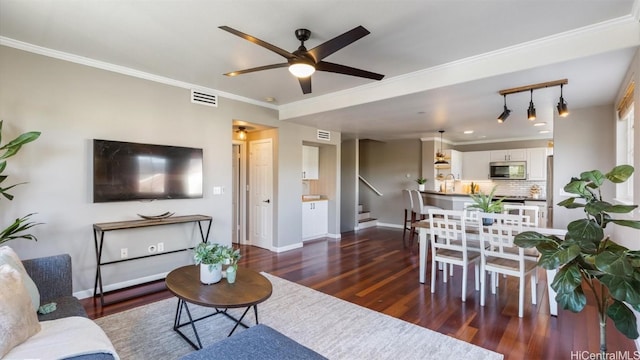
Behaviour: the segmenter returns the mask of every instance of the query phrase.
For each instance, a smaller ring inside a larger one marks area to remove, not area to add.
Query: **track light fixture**
[[[527,119],[532,121],[536,119],[536,112],[532,99],[533,89],[531,89],[531,95],[529,107],[527,111],[527,116],[529,118]]]
[[[506,95],[528,91],[530,94],[530,101],[527,113],[527,118],[530,120],[536,120],[536,110],[533,101],[533,90],[550,87],[559,86],[561,87],[561,95],[557,107],[559,116],[565,117],[569,114],[566,102],[563,97],[563,85],[569,84],[567,79],[562,79],[553,81],[512,88],[498,91],[500,95],[504,96],[505,100],[504,109],[503,113],[498,118],[498,122],[503,123],[509,115],[510,111],[506,106]]]
[[[567,104],[563,97],[563,84],[560,85],[561,89],[561,93],[559,101],[557,105],[557,108],[559,116],[564,117],[568,116],[569,114]]]
[[[504,123],[509,116],[511,111],[511,110],[508,109],[506,103],[506,95],[504,95],[504,105],[503,112],[497,117],[498,123]]]
[[[444,130],[439,130],[441,140],[440,143],[440,149],[436,154],[436,160],[434,164],[439,165],[445,164],[449,164],[447,160],[446,162],[445,155],[442,151],[442,135],[444,132]]]

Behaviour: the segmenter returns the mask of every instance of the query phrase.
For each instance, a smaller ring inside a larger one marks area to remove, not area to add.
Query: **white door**
[[[272,250],[273,197],[272,164],[272,139],[264,139],[250,142],[250,185],[250,242],[252,245]]]

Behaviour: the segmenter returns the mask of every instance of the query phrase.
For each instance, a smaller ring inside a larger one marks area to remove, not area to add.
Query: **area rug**
[[[482,359],[503,359],[502,355],[474,345],[342,300],[263,272],[273,285],[273,294],[269,299],[258,306],[260,322],[273,328],[330,359]],[[177,300],[172,298],[97,319],[96,323],[102,327],[111,340],[121,358],[127,360],[167,360],[176,359],[195,350],[172,329]],[[233,326],[233,322],[225,316],[218,315],[196,322],[198,331],[204,346],[225,338]],[[210,313],[211,309],[189,304],[193,316],[200,316]],[[245,319],[245,323],[256,324],[252,310]],[[243,310],[233,309],[229,312],[239,317]],[[192,336],[189,327],[182,327],[187,335]],[[237,333],[245,329],[238,327]]]

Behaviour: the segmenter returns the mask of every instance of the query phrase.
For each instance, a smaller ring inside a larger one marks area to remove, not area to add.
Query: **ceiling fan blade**
[[[253,43],[263,47],[284,57],[288,59],[293,59],[297,57],[295,55],[287,51],[276,46],[259,39],[252,36],[239,31],[227,26],[219,26],[219,28],[240,37]]]
[[[275,64],[262,66],[253,68],[225,73],[224,75],[232,77],[233,76],[259,71],[272,69],[284,67],[288,67],[290,65],[287,63],[282,63],[278,64]]]
[[[303,94],[306,94],[311,93],[311,76],[309,76],[305,78],[298,78],[299,80],[299,82],[303,92]]]
[[[369,34],[370,32],[362,26],[357,27],[321,44],[308,51],[308,54],[314,58],[315,62],[319,62],[326,57],[343,48],[365,36]]]
[[[380,80],[384,78],[384,75],[371,72],[343,65],[327,62],[321,61],[315,65],[317,71],[321,71],[332,72],[341,74],[354,76],[366,78],[376,80]]]

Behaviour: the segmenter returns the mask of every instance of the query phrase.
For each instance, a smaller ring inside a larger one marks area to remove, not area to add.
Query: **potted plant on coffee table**
[[[497,187],[495,185],[488,196],[482,192],[475,194],[469,194],[474,203],[468,207],[477,209],[482,212],[487,213],[501,213],[503,210],[503,199],[494,200],[494,194]],[[494,219],[487,219],[483,218],[483,225],[491,225],[493,220]]]
[[[194,260],[196,265],[200,265],[200,281],[205,284],[211,284],[219,282],[222,278],[222,266],[225,260],[223,246],[219,244],[206,242],[200,242],[194,249]]]
[[[515,245],[526,248],[536,247],[541,254],[538,264],[545,269],[552,270],[558,269],[551,286],[557,293],[555,299],[562,308],[578,313],[583,310],[587,302],[583,287],[587,286],[592,292],[595,299],[599,316],[600,344],[601,358],[606,358],[606,327],[607,317],[611,319],[618,330],[630,339],[638,338],[636,318],[631,308],[640,311],[640,251],[633,251],[614,242],[603,230],[610,224],[640,229],[640,221],[619,218],[619,214],[631,213],[638,205],[623,205],[604,200],[602,196],[601,187],[608,181],[615,184],[624,183],[633,174],[634,168],[629,165],[620,165],[605,174],[597,170],[582,172],[578,178],[574,178],[564,187],[564,191],[573,195],[557,204],[569,209],[583,209],[584,217],[569,223],[564,238],[543,235],[536,232],[524,232],[515,236]],[[632,240],[638,240],[637,234]]]

